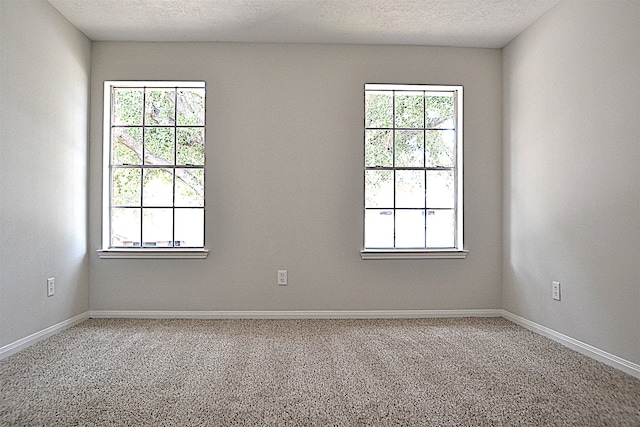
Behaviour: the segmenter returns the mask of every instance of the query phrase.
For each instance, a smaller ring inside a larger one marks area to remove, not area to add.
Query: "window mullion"
[[[397,180],[396,167],[396,99],[396,91],[392,91],[392,153],[393,195],[393,247],[396,248],[397,210],[397,193],[396,191],[397,185],[396,178]]]
[[[424,246],[426,249],[427,245],[427,205],[427,153],[427,135],[426,131],[427,119],[427,109],[426,98],[427,96],[426,91],[423,91],[423,95],[422,99],[423,103],[423,127],[422,131],[423,135],[423,150],[424,184],[424,203],[423,218],[424,230],[423,228]]]
[[[143,87],[142,114],[142,152],[141,167],[140,171],[141,175],[140,190],[140,248],[144,247],[144,216],[145,210],[143,206],[144,204],[144,182],[147,168],[146,167],[146,146],[145,148],[146,140],[146,121],[147,87]]]
[[[172,216],[171,247],[175,247],[176,238],[175,234],[176,200],[176,190],[177,146],[177,131],[178,109],[177,105],[178,103],[178,87],[176,87],[174,94],[174,110],[173,143],[173,150],[174,158],[172,174]]]
[[[109,187],[108,202],[109,206],[108,213],[108,222],[109,220],[108,228],[109,234],[108,238],[109,246],[111,246],[113,242],[113,225],[112,216],[114,207],[113,206],[113,175],[114,171],[113,162],[113,152],[114,148],[113,143],[113,127],[115,109],[114,105],[115,99],[115,88],[112,87],[110,91],[110,96],[109,141],[108,140],[109,148]]]

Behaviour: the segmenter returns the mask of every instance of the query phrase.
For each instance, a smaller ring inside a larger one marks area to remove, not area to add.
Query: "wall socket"
[[[561,300],[561,295],[560,282],[556,281],[552,281],[552,299],[559,301]]]
[[[47,279],[47,296],[50,297],[55,295],[55,278],[52,277]]]
[[[277,273],[277,284],[280,286],[286,286],[288,283],[288,271],[286,270],[278,270]]]

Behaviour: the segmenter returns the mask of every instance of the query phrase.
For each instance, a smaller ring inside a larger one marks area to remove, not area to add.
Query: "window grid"
[[[179,91],[193,89],[204,90],[204,85],[195,85],[183,84],[170,86],[164,85],[118,85],[116,81],[111,87],[110,94],[109,169],[109,183],[108,248],[115,248],[131,247],[136,248],[176,248],[181,247],[200,248],[204,247],[204,221],[202,225],[202,244],[194,245],[185,245],[176,239],[176,212],[188,209],[201,211],[203,219],[205,209],[203,192],[201,206],[177,205],[176,194],[177,177],[180,170],[202,171],[202,180],[204,180],[204,157],[201,164],[178,164],[178,129],[200,129],[204,140],[206,114],[203,107],[202,124],[178,124],[178,97]],[[115,94],[118,89],[135,90],[142,90],[142,120],[140,125],[114,124],[115,114]],[[115,129],[139,129],[141,137],[141,143],[140,164],[115,164],[114,159],[114,140],[113,135]],[[116,170],[140,170],[139,203],[122,205],[114,204],[114,190],[113,179]],[[173,153],[173,162],[162,164],[152,164],[148,158],[146,129],[168,129],[172,129]],[[171,203],[146,205],[145,200],[145,176],[147,172],[153,170],[171,170]],[[171,238],[166,245],[157,246],[157,242],[145,242],[144,217],[145,212],[157,211],[161,209],[171,210]],[[113,223],[112,213],[114,209],[137,211],[139,216],[139,235],[140,241],[129,244],[114,244]],[[153,90],[173,90],[173,124],[157,124],[148,123],[147,114],[148,93]],[[204,192],[204,183],[201,190]]]
[[[367,130],[388,131],[392,134],[391,166],[371,165],[367,166],[365,160],[365,176],[367,171],[392,171],[392,180],[393,206],[381,206],[367,207],[365,198],[365,223],[367,211],[391,211],[393,219],[393,247],[366,246],[366,235],[365,239],[365,249],[427,249],[432,250],[461,248],[461,215],[458,215],[459,209],[459,181],[460,177],[457,171],[461,166],[459,160],[461,144],[458,139],[460,110],[459,101],[461,94],[459,89],[452,87],[438,88],[421,86],[420,90],[405,84],[402,89],[390,89],[391,85],[386,85],[382,92],[389,92],[391,97],[391,127],[365,126],[365,135]],[[398,207],[398,196],[397,187],[399,171],[423,171],[422,177],[424,181],[424,190],[423,205],[419,207]],[[454,137],[452,166],[428,166],[427,131],[453,131]],[[404,246],[398,247],[398,217],[397,213],[404,211],[423,211],[422,231],[424,239],[424,245],[416,246]],[[423,166],[398,166],[396,154],[398,133],[404,131],[420,131],[422,135],[422,158]],[[427,97],[433,92],[451,93],[453,104],[452,126],[446,127],[437,127],[427,126]],[[431,206],[428,195],[429,179],[429,171],[449,171],[453,178],[453,207],[448,207]],[[431,211],[451,211],[453,215],[453,240],[452,245],[442,246],[429,246],[429,234],[428,217]],[[403,93],[420,93],[422,100],[422,125],[418,127],[403,127],[397,126],[398,121],[397,112],[397,96]],[[377,91],[381,89],[367,89],[367,84],[364,91]],[[365,138],[365,154],[367,147],[367,138]],[[365,124],[368,119],[365,112]],[[365,195],[366,193],[366,178],[365,180]]]

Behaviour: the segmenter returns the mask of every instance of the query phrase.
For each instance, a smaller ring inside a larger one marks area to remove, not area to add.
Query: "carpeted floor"
[[[501,318],[461,318],[456,319],[352,320],[150,320],[92,319],[60,333],[0,362],[0,425],[13,426],[367,426],[640,426],[640,380],[600,363]]]

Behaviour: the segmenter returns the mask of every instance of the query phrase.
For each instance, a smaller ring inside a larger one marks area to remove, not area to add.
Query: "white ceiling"
[[[383,44],[430,45],[501,48],[557,3],[559,0],[49,0],[69,21],[94,41],[201,41]]]

